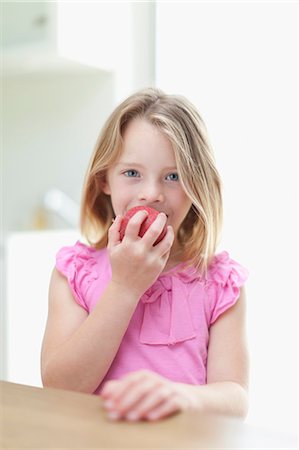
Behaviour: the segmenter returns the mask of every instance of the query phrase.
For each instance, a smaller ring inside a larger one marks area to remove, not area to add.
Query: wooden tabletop
[[[1,393],[1,448],[12,448],[16,450],[20,448],[42,448],[95,449],[149,449],[170,448],[174,449],[257,448],[273,448],[274,443],[276,448],[296,448],[287,446],[291,443],[283,439],[280,446],[278,436],[271,436],[249,427],[237,420],[220,416],[186,412],[168,418],[157,422],[143,422],[131,423],[124,421],[114,422],[107,419],[100,396],[70,392],[62,390],[27,386],[1,381],[0,385]]]

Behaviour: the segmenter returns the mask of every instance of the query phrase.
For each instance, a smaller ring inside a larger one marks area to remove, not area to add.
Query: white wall
[[[154,44],[155,40],[154,33],[155,7],[154,2],[134,2],[130,1],[112,2],[103,1],[91,2],[68,2],[57,2],[58,26],[58,45],[60,54],[68,58],[87,64],[113,71],[115,84],[115,98],[117,103],[128,96],[131,92],[154,82]]]
[[[113,84],[111,76],[95,70],[94,74],[40,73],[8,77],[3,80],[4,99],[3,104],[4,112],[3,130],[4,196],[3,226],[5,230],[28,230],[34,228],[33,224],[37,207],[41,204],[45,192],[50,188],[55,187],[62,190],[75,200],[79,202],[85,170],[100,129],[113,103]]]
[[[157,2],[157,85],[169,93],[183,94],[196,104],[207,125],[224,185],[225,221],[221,246],[250,270],[250,276],[247,286],[248,308],[248,330],[251,358],[251,407],[247,422],[286,431],[296,430],[297,351],[296,290],[297,283],[296,234],[298,225],[296,211],[297,77],[297,4],[293,2]]]
[[[3,109],[3,161],[4,171],[3,214],[5,230],[26,230],[34,228],[35,213],[46,191],[53,187],[60,189],[78,203],[80,199],[85,170],[99,132],[108,115],[117,103],[137,89],[153,83],[154,75],[154,7],[153,3],[115,2],[67,2],[49,3],[43,8],[39,2],[29,4],[12,2],[4,4],[3,15],[6,26],[4,30],[3,75],[3,99],[1,105]],[[43,44],[32,30],[34,21],[47,13],[58,33]],[[14,21],[15,14],[23,16],[23,22]],[[30,45],[26,45],[26,36],[36,40]],[[74,63],[71,70],[67,65],[70,59]],[[38,45],[44,45],[41,56]]]

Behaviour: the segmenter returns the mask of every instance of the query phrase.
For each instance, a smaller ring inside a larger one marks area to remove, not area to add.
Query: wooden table
[[[123,421],[115,422],[108,420],[102,405],[102,399],[98,396],[90,395],[55,389],[31,387],[2,381],[0,385],[1,393],[1,436],[0,443],[1,449],[10,448],[16,450],[20,448],[42,449],[46,448],[73,449],[112,449],[160,449],[164,448],[179,449],[254,448],[258,449],[265,448],[296,448],[295,438],[288,436],[269,434],[245,425],[239,421],[221,416],[193,413],[182,413],[157,422],[142,422],[132,423]]]

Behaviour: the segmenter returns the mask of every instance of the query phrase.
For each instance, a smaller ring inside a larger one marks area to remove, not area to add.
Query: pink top
[[[94,393],[100,393],[105,381],[120,378],[129,372],[144,369],[152,370],[171,380],[195,385],[206,383],[206,366],[210,327],[222,313],[236,303],[241,288],[248,276],[247,270],[230,258],[226,251],[215,256],[205,279],[201,278],[193,268],[183,270],[182,264],[160,275],[152,287],[145,292],[138,303],[114,360],[104,379]],[[64,247],[58,252],[56,259],[56,267],[67,279],[75,300],[89,313],[95,307],[111,277],[111,269],[107,249],[97,250],[78,241],[74,246]]]

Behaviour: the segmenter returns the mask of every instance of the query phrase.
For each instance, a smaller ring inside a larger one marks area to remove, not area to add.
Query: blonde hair
[[[112,113],[106,122],[98,139],[86,174],[81,205],[81,230],[90,245],[98,249],[105,247],[108,240],[107,233],[114,216],[110,198],[101,189],[101,184],[105,177],[106,170],[119,158],[122,150],[122,136],[126,125],[134,118],[138,117],[147,121],[158,128],[171,142],[175,155],[180,181],[184,190],[192,202],[192,206],[180,227],[178,234],[178,240],[183,249],[183,259],[197,268],[201,273],[205,274],[218,245],[222,223],[222,205],[221,182],[219,174],[216,168],[213,153],[209,142],[205,125],[196,108],[183,96],[167,95],[157,88],[148,88],[137,92],[126,99]]]

